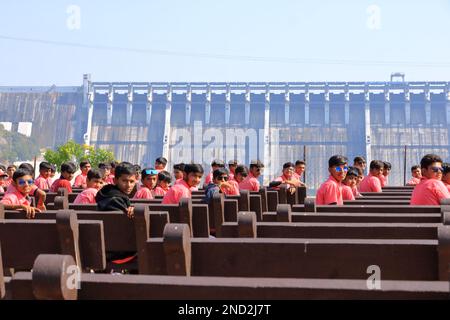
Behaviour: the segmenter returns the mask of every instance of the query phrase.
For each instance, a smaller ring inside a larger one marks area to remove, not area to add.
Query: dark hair
[[[0,169],[4,171],[8,170],[7,169],[5,165],[1,164],[0,165]]]
[[[125,161],[124,161],[119,164],[130,165],[132,166],[133,164],[129,162]],[[116,166],[117,168],[117,165]]]
[[[228,162],[228,166],[237,166],[238,165],[238,161],[236,160],[231,160]]]
[[[173,169],[175,170],[184,171],[185,164],[184,163],[181,163],[173,165]]]
[[[292,167],[293,169],[295,166],[292,162],[288,162],[283,164],[283,169],[290,168]]]
[[[416,169],[420,169],[420,165],[413,165],[411,168],[411,172],[415,171]]]
[[[363,170],[359,167],[350,167],[357,171],[358,175],[359,176],[363,176]]]
[[[390,170],[391,170],[392,166],[390,162],[384,161],[383,160],[384,168]]]
[[[253,160],[252,162],[251,160],[250,167],[249,165],[250,169],[251,169],[255,167],[258,168],[264,168],[264,164],[259,160]]]
[[[135,164],[134,166],[135,170],[137,173],[141,172],[142,169],[140,165],[139,164]]]
[[[238,165],[235,170],[235,175],[241,174],[243,177],[247,177],[248,173],[248,168],[244,165]]]
[[[216,159],[212,161],[211,166],[211,167],[213,166],[222,167],[220,168],[225,167],[225,165],[223,161],[221,160]]]
[[[442,165],[443,171],[443,175],[448,174],[446,173],[450,173],[450,164],[448,163],[443,163]]]
[[[111,161],[110,164],[111,168],[116,168],[116,167],[119,163],[116,161]]]
[[[228,170],[225,168],[220,168],[213,171],[213,180],[214,180],[224,175],[228,176],[229,174]]]
[[[150,175],[158,175],[158,173],[156,169],[152,168],[145,168],[140,172],[141,176],[141,179],[143,179]],[[136,166],[133,166],[135,170],[135,172],[139,172],[135,169],[137,169]],[[152,171],[155,173],[153,174],[149,173]]]
[[[84,167],[88,164],[90,164],[90,162],[88,161],[81,161],[80,164],[80,169]]]
[[[13,168],[17,170],[17,166],[13,164],[11,164],[7,166],[7,169]]]
[[[101,173],[100,173],[99,169],[97,169],[93,168],[95,169],[90,169],[87,174],[87,180],[98,179],[102,179]]]
[[[384,167],[384,163],[382,161],[378,160],[372,160],[370,163],[370,167],[369,165],[370,170],[377,169],[383,169]]]
[[[348,163],[348,161],[346,157],[341,155],[335,155],[331,157],[330,157],[328,162],[329,168],[333,167],[334,166],[344,165]]]
[[[14,172],[13,177],[13,181],[15,181],[20,178],[27,175],[33,176],[29,171],[29,170],[22,168],[20,168]]]
[[[354,159],[354,163],[366,163],[366,161],[364,157],[360,156],[356,156]]]
[[[160,171],[158,174],[158,181],[163,181],[169,183],[171,183],[172,179],[172,178],[169,172],[165,171]]]
[[[428,167],[432,164],[436,162],[441,163],[443,162],[441,158],[437,155],[433,154],[426,154],[421,160],[420,164],[421,168],[428,169]]]
[[[99,163],[98,166],[99,169],[111,169],[111,165],[108,163]]]
[[[204,171],[203,167],[199,164],[186,164],[184,168],[184,172],[187,174],[192,173],[199,173],[203,174],[204,172]]]
[[[306,162],[302,160],[298,160],[295,162],[295,166],[302,165],[306,165]]]
[[[75,173],[77,169],[76,166],[73,162],[64,162],[61,166],[61,172],[66,172],[71,174]]]
[[[166,158],[162,157],[158,157],[155,161],[155,163],[157,163],[161,164],[166,165],[168,161],[167,160]]]
[[[28,171],[31,176],[34,177],[34,175],[35,171],[33,166],[31,164],[27,163],[24,163],[20,164],[18,169],[22,169]]]
[[[362,170],[359,168],[353,167],[349,167],[348,171],[347,172],[346,176],[357,176],[355,177],[359,176],[359,171],[356,169]]]
[[[48,162],[44,162],[46,161],[42,162],[41,162],[39,166],[39,170],[41,171],[42,170],[51,170],[52,167],[50,163]]]
[[[135,175],[136,173],[135,168],[131,165],[122,163],[115,167],[115,177],[116,179],[120,178],[121,175]]]

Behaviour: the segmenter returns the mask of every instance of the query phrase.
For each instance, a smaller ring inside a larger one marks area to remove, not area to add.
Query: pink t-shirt
[[[105,182],[108,184],[114,184],[114,175],[112,175],[110,174],[109,176],[105,178]]]
[[[3,198],[0,202],[4,204],[5,205],[23,205],[30,206],[31,202],[21,193],[12,185],[11,184],[8,188],[7,192],[5,193]]]
[[[360,194],[357,187],[356,186],[350,189],[352,189],[352,194],[353,192],[354,197],[358,197],[362,195]]]
[[[444,184],[449,191],[450,193],[450,184],[444,182]]]
[[[343,185],[342,188],[342,194],[343,200],[355,200],[355,199],[352,188],[346,185]]]
[[[34,183],[39,189],[44,190],[50,190],[50,189],[52,185],[52,180],[49,178],[45,179],[44,177],[40,176],[36,179],[35,179]]]
[[[229,180],[234,180],[234,175],[230,170],[229,175]]]
[[[61,179],[61,178],[54,181],[50,189],[51,192],[57,192],[59,188],[66,188],[70,194],[71,192],[72,194],[72,188],[69,180],[63,179]]]
[[[227,188],[223,188],[221,189],[224,194],[227,195],[239,195],[240,193],[239,184],[234,180],[228,180],[228,183],[233,187],[229,189]]]
[[[342,184],[336,180],[332,176],[331,175],[328,180],[323,183],[318,190],[316,194],[316,205],[327,205],[332,203],[336,203],[338,205],[343,205]]]
[[[282,175],[278,177],[273,181],[279,181],[284,183],[287,180],[293,180],[295,179],[294,175],[292,178],[288,179],[285,175]],[[295,187],[295,185],[289,184],[287,185],[290,187]]]
[[[191,198],[192,196],[192,191],[188,184],[183,180],[181,180],[171,187],[165,195],[163,199],[162,204],[178,204],[182,197],[183,198]]]
[[[87,175],[87,174],[85,175],[81,174],[79,175],[75,178],[74,187],[83,187],[81,186],[86,185]]]
[[[167,193],[170,188],[165,189],[160,186],[157,186],[153,191],[153,196],[163,196]]]
[[[98,191],[98,189],[92,188],[87,188],[78,195],[74,201],[74,204],[96,204],[96,202],[95,197]]]
[[[418,178],[412,177],[414,178],[410,178],[412,179],[408,181],[407,185],[416,185],[420,183],[420,179]]]
[[[450,198],[450,193],[447,188],[442,181],[434,179],[428,179],[422,176],[420,183],[416,185],[411,196],[410,205],[440,205],[440,200],[446,198]]]
[[[380,175],[379,178],[381,185],[382,188],[387,185],[388,181],[388,178],[386,176],[382,175]]]
[[[359,186],[359,191],[362,192],[382,192],[382,188],[380,179],[377,177],[370,174],[368,176],[364,177]]]
[[[143,185],[136,193],[133,198],[134,199],[153,199],[153,197],[152,190],[144,186]]]
[[[242,190],[259,191],[260,185],[258,179],[251,173],[249,173],[247,177],[240,183],[239,184],[239,188]]]
[[[205,180],[204,184],[207,185],[213,180],[213,174],[212,172],[208,174],[205,178]]]

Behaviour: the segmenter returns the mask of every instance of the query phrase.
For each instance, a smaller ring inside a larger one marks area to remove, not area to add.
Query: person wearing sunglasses
[[[153,199],[153,192],[157,185],[158,176],[158,172],[156,169],[152,168],[146,168],[142,170],[141,174],[141,178],[142,184],[140,188],[135,194],[133,198],[134,199]]]
[[[259,160],[253,160],[250,164],[248,176],[241,182],[239,184],[240,191],[241,190],[259,191],[260,187],[260,182],[259,184],[258,178],[262,173],[264,166],[264,164]]]
[[[205,195],[203,199],[203,203],[210,204],[213,198],[214,194],[219,193],[224,193],[225,190],[233,188],[229,181],[229,171],[225,168],[220,168],[213,171],[213,180],[206,186],[205,191]]]
[[[28,170],[23,169],[19,169],[13,173],[13,180],[6,193],[1,201],[5,209],[12,210],[24,210],[26,213],[26,217],[30,219],[34,218],[36,213],[42,211],[39,209],[31,206],[31,200],[29,195],[34,185],[34,181],[32,176]]]
[[[381,178],[380,178],[383,172],[384,164],[382,161],[378,160],[373,160],[370,162],[369,171],[369,175],[366,176],[361,182],[359,186],[359,191],[362,192],[382,192]]]
[[[184,175],[182,180],[176,183],[168,190],[163,199],[162,204],[179,204],[180,198],[191,198],[193,189],[199,184],[203,176],[204,172],[203,167],[199,164],[186,164],[184,168]]]
[[[442,160],[438,155],[432,154],[427,154],[422,158],[420,163],[422,175],[420,183],[416,185],[411,196],[410,205],[434,205],[439,206],[442,199],[450,198],[450,193],[449,191],[441,180],[443,175]]]
[[[316,205],[343,205],[342,184],[347,172],[348,168],[347,164],[348,162],[347,158],[341,155],[335,155],[330,158],[328,162],[329,168],[328,170],[330,174],[328,180],[321,184],[316,194]]]

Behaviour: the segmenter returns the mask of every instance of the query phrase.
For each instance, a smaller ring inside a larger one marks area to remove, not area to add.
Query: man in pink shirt
[[[330,158],[328,162],[329,166],[329,171],[330,175],[328,180],[321,184],[316,194],[316,205],[343,205],[342,182],[346,175],[348,169],[347,162],[347,158],[343,156],[339,155],[335,155]]]
[[[411,171],[412,177],[408,182],[407,185],[410,186],[414,186],[420,183],[420,180],[422,176],[420,167],[419,165],[415,165],[411,167]]]
[[[168,162],[166,158],[162,157],[157,157],[159,158],[155,159],[155,169],[159,172],[165,170],[167,163]]]
[[[240,190],[242,190],[259,191],[260,187],[260,182],[259,184],[258,178],[261,174],[264,167],[263,163],[258,160],[254,160],[250,163],[250,167],[248,175],[239,185]]]
[[[79,194],[74,201],[74,204],[96,204],[95,198],[98,191],[103,186],[103,182],[101,174],[98,169],[90,169],[87,174],[86,185],[86,189]]]
[[[280,183],[284,185],[288,188],[290,193],[293,194],[296,192],[296,187],[300,186],[300,180],[296,179],[294,176],[295,171],[294,170],[295,166],[292,162],[288,162],[284,164],[283,163],[283,167],[282,174],[273,181],[271,182],[269,186],[272,186]],[[273,189],[278,190],[279,188],[278,186],[274,186]]]
[[[359,191],[362,192],[382,192],[382,188],[380,178],[381,174],[382,175],[384,164],[382,161],[378,160],[372,160],[370,164],[370,170],[369,175],[364,178],[361,182],[359,186]]]
[[[357,185],[359,170],[355,167],[349,167],[345,178],[342,183],[343,185],[343,200],[355,200],[355,197],[360,195],[357,189]]]
[[[381,176],[380,174],[380,180],[382,188],[386,186],[388,183],[388,177],[390,173],[391,169],[391,163],[386,161],[384,161],[383,164],[384,164],[383,168],[383,172]]]
[[[213,179],[213,172],[218,169],[221,168],[225,168],[225,165],[223,161],[221,160],[217,160],[216,158],[211,164],[211,170],[209,174],[205,177],[204,186],[205,189],[212,181]]]
[[[82,161],[81,160],[80,165],[81,174],[79,175],[75,178],[74,187],[77,188],[83,188],[83,189],[87,188],[87,174],[88,172],[91,168],[91,164],[87,161]]]
[[[238,165],[235,170],[235,172],[234,179],[230,179],[240,184],[248,175],[248,168],[244,165]]]
[[[363,174],[364,174],[365,170],[367,166],[365,158],[362,156],[356,156],[354,159],[353,167],[360,168]]]
[[[66,162],[61,165],[61,174],[60,178],[54,181],[51,187],[50,191],[53,192],[57,192],[59,188],[66,188],[70,194],[72,191],[71,182],[70,182],[73,178],[74,174],[76,171],[76,165],[72,162]]]
[[[7,187],[6,182],[8,179],[9,178],[7,173],[5,173],[1,168],[0,171],[0,192],[5,192],[5,190]]]
[[[41,162],[39,166],[39,170],[40,174],[38,178],[34,182],[37,187],[42,190],[50,190],[52,183],[52,181],[50,177],[52,167],[50,163],[46,162]]]
[[[8,179],[4,182],[4,186],[9,186],[12,182],[12,178],[14,173],[17,169],[17,167],[13,164],[9,165],[8,165],[6,173],[7,173],[8,177]]]
[[[234,180],[235,170],[238,164],[237,160],[232,160],[228,162],[229,174],[229,181],[230,181]]]
[[[3,204],[5,209],[12,210],[25,210],[27,218],[34,218],[36,213],[37,212],[41,212],[41,210],[37,208],[31,207],[31,201],[28,195],[32,192],[32,187],[34,184],[33,178],[29,171],[24,169],[18,169],[13,176],[13,181],[4,196],[0,202]]]
[[[432,154],[427,154],[422,158],[420,163],[422,175],[420,183],[416,185],[411,196],[410,205],[440,205],[440,201],[443,199],[450,198],[450,193],[441,180],[442,178],[442,159],[438,155]]]
[[[200,164],[186,164],[184,170],[185,174],[183,179],[171,187],[165,195],[162,202],[164,204],[178,204],[181,198],[192,198],[192,188],[197,186],[200,182],[202,178],[204,171]]]
[[[305,161],[299,160],[298,159],[295,163],[295,172],[293,173],[293,177],[298,180],[299,180],[301,186],[305,186],[304,182],[302,181],[306,166],[306,165]]]

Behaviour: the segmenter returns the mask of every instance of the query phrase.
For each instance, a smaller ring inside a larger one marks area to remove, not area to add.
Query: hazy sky
[[[409,81],[430,80],[450,80],[450,0],[381,0],[377,1],[357,0],[328,1],[260,0],[183,0],[117,1],[95,0],[88,1],[66,0],[15,1],[0,0],[0,86],[27,85],[81,85],[83,73],[91,73],[93,81],[386,81],[394,71],[404,72]]]

